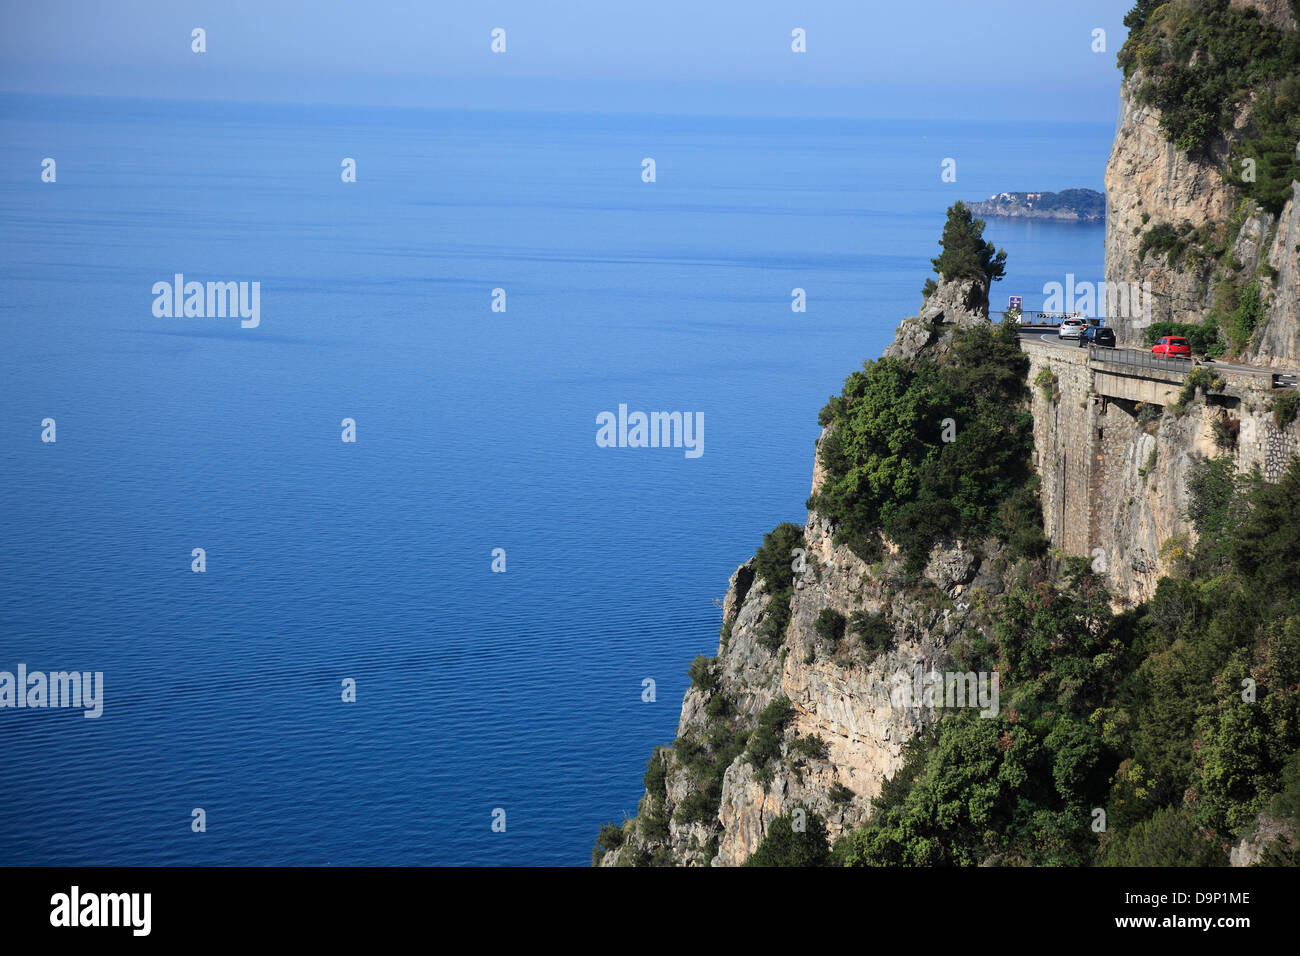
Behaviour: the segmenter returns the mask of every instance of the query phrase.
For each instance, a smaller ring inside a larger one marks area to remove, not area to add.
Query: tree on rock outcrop
[[[957,202],[948,207],[948,221],[944,225],[944,234],[939,243],[943,250],[937,259],[931,259],[937,273],[947,282],[957,282],[971,278],[996,283],[1006,272],[1006,250],[994,250],[993,243],[984,238],[984,220],[976,219],[967,203]]]
[[[932,260],[935,270],[944,281],[974,280],[988,282],[1000,280],[1005,274],[1006,252],[995,247],[983,238],[984,220],[974,218],[970,208],[959,200],[948,209],[947,219],[940,243],[942,251],[940,256]]]

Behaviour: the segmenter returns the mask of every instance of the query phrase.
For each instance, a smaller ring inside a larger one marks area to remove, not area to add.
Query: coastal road
[[[1067,348],[1080,348],[1077,339],[1073,338],[1061,339],[1055,330],[1049,331],[1044,331],[1044,326],[1020,328],[1019,333],[1022,339],[1028,339],[1042,342],[1049,345]],[[1268,370],[1261,367],[1238,362],[1234,362],[1217,359],[1198,358],[1193,361],[1189,368],[1200,365],[1252,371],[1263,371]],[[1149,349],[1129,349],[1132,351],[1149,352]]]

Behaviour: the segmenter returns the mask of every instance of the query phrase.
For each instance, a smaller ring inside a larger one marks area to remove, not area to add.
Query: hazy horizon
[[[833,0],[812,10],[768,0],[750,5],[743,18],[670,0],[645,8],[602,9],[597,3],[573,0],[542,11],[519,2],[498,3],[485,11],[381,0],[358,14],[344,4],[182,2],[160,10],[141,0],[101,7],[65,0],[6,9],[0,22],[0,90],[5,93],[406,108],[880,119],[905,118],[1080,122],[1115,120],[1119,79],[1114,57],[1127,33],[1121,21],[1132,0],[1101,0],[1088,10],[1050,8],[1021,0],[1003,0],[976,8],[958,2],[933,2],[867,10],[847,0]],[[791,52],[791,30],[805,30],[806,53]],[[191,30],[205,30],[205,53],[191,51]],[[495,28],[506,30],[505,53],[490,50]]]

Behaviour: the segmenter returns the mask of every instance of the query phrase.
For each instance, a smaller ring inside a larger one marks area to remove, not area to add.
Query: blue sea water
[[[6,96],[0,106],[0,669],[103,671],[103,717],[73,711],[0,709],[0,864],[586,864],[598,826],[634,812],[650,747],[673,739],[690,659],[716,650],[720,599],[730,573],[781,520],[803,521],[819,408],[863,360],[879,355],[900,319],[916,311],[949,203],[1008,189],[1099,188],[1112,130],[1108,124],[862,122],[406,111]],[[994,291],[1040,307],[1044,282],[1102,279],[1102,227],[992,221],[986,234],[1009,252],[1008,276]],[[155,318],[151,286],[178,273],[193,281],[260,281],[261,326],[246,330],[231,318]],[[704,413],[704,451],[596,447],[596,415],[619,407]],[[340,182],[342,158],[357,160],[357,183]],[[57,182],[40,182],[42,158],[57,160]],[[191,573],[192,548],[206,549],[206,573]],[[356,420],[356,444],[340,441],[342,418]],[[641,182],[642,158],[656,159],[657,182]],[[807,312],[791,312],[792,289],[806,289]],[[57,442],[41,442],[42,419],[56,419]],[[943,159],[956,159],[957,182],[940,180]],[[507,573],[492,573],[494,548],[506,550]],[[206,833],[191,832],[193,808],[206,811]],[[356,703],[341,701],[343,679],[356,680]],[[506,290],[507,311],[492,311],[492,289]]]

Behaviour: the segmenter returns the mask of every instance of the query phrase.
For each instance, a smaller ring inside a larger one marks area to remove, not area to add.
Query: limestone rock
[[[988,305],[989,285],[987,280],[940,281],[936,290],[926,298],[920,311],[916,316],[904,319],[897,329],[894,340],[884,351],[883,356],[913,360],[922,357],[935,358],[947,348],[956,330],[978,324],[988,324]]]

